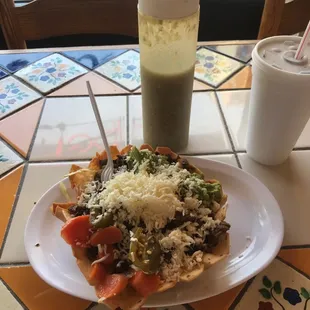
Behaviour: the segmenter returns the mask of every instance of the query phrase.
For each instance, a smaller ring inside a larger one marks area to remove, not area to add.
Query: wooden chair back
[[[138,37],[137,8],[137,4],[138,0],[35,0],[24,6],[18,7],[14,7],[14,0],[0,0],[0,21],[5,38],[9,49],[20,49],[27,48],[25,40],[37,40],[51,37],[78,34],[114,34]]]
[[[285,0],[265,0],[265,4],[264,8],[259,32],[258,39],[262,39],[268,37],[276,35],[288,35],[295,34],[301,32],[305,30],[310,19],[310,0],[294,0],[291,2],[285,3]]]

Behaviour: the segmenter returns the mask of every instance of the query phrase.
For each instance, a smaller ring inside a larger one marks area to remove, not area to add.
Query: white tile
[[[20,70],[15,74],[42,92],[46,93],[79,76],[88,72],[88,71],[81,66],[65,57],[56,53],[51,55],[37,61],[27,67]]]
[[[199,156],[194,156],[194,157],[211,160],[217,161],[234,166],[238,167],[238,165],[234,154],[226,154],[224,155],[217,155]],[[190,155],[189,158],[191,157]]]
[[[68,173],[72,164],[71,161],[70,163],[34,164],[29,164],[26,174],[13,218],[2,255],[0,261],[1,262],[27,262],[28,260],[24,246],[24,231],[27,219],[34,205],[39,199],[50,187],[63,178],[64,175]],[[81,163],[76,164],[83,166],[88,165],[85,162]]]
[[[39,98],[41,95],[36,92],[14,78],[9,76],[10,77],[5,78],[0,81],[0,119],[6,115],[11,113],[15,110],[22,107]]]
[[[245,154],[238,154],[242,168],[255,176],[259,179],[266,185],[276,198],[283,213],[285,228],[284,245],[292,245],[309,244],[310,228],[309,224],[310,212],[309,204],[310,198],[310,160],[310,151],[295,151],[290,156],[288,160],[282,165],[270,167],[259,164],[252,160]]]
[[[143,143],[143,130],[142,109],[142,102],[141,95],[137,95],[135,96],[129,96],[129,143],[137,146]]]
[[[295,147],[310,147],[310,120],[309,120],[305,127],[296,144]]]
[[[224,115],[235,147],[237,151],[245,150],[246,136],[248,122],[248,118],[250,95],[250,90],[242,90],[238,91],[225,91],[217,92]],[[310,147],[310,121],[309,121],[298,140],[295,147]]]
[[[13,151],[5,144],[1,141],[0,142],[0,176],[4,173],[11,169],[23,161],[22,158]]]
[[[240,151],[245,149],[245,143],[247,128],[248,117],[248,113],[250,94],[250,90],[243,90],[241,91],[231,91],[217,92],[222,109],[236,150]]]
[[[280,309],[289,310],[303,310],[307,309],[305,304],[307,300],[299,294],[302,287],[309,291],[310,280],[287,265],[276,258],[271,265],[257,276],[248,289],[237,306],[233,309],[240,310],[258,309],[261,310],[267,309],[282,310]],[[279,306],[280,303],[282,307]]]
[[[221,118],[215,97],[214,92],[206,92],[200,93],[198,92],[193,94],[190,126],[189,141],[188,147],[180,152],[188,154],[195,153],[202,153],[223,152],[232,151],[230,143]],[[129,136],[131,144],[140,145],[143,141],[142,116],[142,111],[141,96],[129,96]]]
[[[0,281],[0,295],[1,305],[1,309],[6,310],[22,310],[23,308],[17,301],[14,297],[9,291],[4,284]]]
[[[89,98],[85,97],[77,97],[73,98],[47,98],[33,148],[30,158],[32,160],[79,159],[92,158],[96,152],[101,152],[104,148],[100,134],[90,102]],[[96,98],[107,136],[110,144],[115,144],[120,148],[124,147],[126,143],[126,97],[122,96],[109,96],[107,97],[96,97]]]

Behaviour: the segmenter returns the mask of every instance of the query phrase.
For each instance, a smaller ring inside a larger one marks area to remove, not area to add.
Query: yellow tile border
[[[24,164],[0,179],[0,189],[1,205],[0,228],[0,248],[1,248],[5,235],[6,229],[7,231],[7,226],[10,220],[10,216],[12,211],[15,200],[16,195],[21,179],[24,167]]]
[[[29,265],[20,267],[0,268],[0,276],[5,283],[30,310],[67,310],[71,309],[78,310],[85,310],[91,303],[91,302],[66,294],[50,286],[39,277]]]
[[[231,305],[240,293],[246,284],[247,283],[244,283],[230,290],[223,293],[210,298],[206,299],[193,303],[189,304],[196,310],[227,310]]]
[[[310,278],[310,247],[306,248],[294,248],[282,249],[279,253],[278,255],[281,259],[289,264],[293,265],[294,267],[308,275]]]

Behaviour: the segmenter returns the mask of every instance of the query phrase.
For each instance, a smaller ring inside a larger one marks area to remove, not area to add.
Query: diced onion
[[[94,261],[91,265],[92,266],[95,264],[100,263],[106,260],[110,255],[111,254],[108,254],[103,257],[99,259]]]
[[[68,202],[72,201],[72,199],[71,199],[69,194],[63,182],[62,181],[59,185],[59,187],[61,192]]]

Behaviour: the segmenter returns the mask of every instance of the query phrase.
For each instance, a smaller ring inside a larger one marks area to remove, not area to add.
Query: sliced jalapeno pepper
[[[99,219],[97,218],[100,214],[99,215],[100,211],[97,211],[96,213],[96,209],[91,211],[90,221],[93,226],[98,229],[100,228],[104,228],[110,226],[112,226],[114,223],[113,218],[113,214],[111,213],[107,213],[106,215],[102,215]]]
[[[160,246],[158,242],[154,237],[149,237],[146,241],[146,236],[142,232],[142,228],[138,228],[134,234],[133,239],[130,244],[130,252],[129,257],[133,264],[144,272],[149,274],[157,272],[160,266],[160,259],[161,251]]]
[[[154,273],[158,271],[160,266],[160,263],[161,249],[158,241],[157,241],[153,236],[149,238],[146,245],[146,250],[144,254],[145,254],[144,260],[145,260],[149,261],[148,265],[149,273]]]

